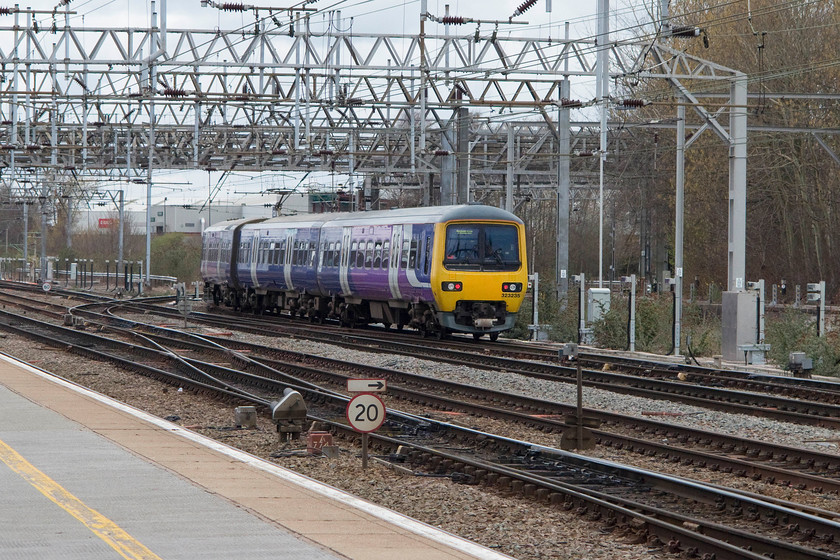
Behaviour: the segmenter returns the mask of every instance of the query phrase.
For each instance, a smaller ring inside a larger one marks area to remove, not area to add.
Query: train
[[[204,285],[204,299],[210,304],[261,315],[287,313],[319,323],[330,319],[348,327],[379,323],[396,329],[415,328],[425,336],[445,337],[452,333],[470,333],[476,340],[486,335],[495,342],[501,332],[512,329],[527,290],[526,236],[523,221],[508,211],[485,205],[469,204],[359,212],[302,215],[232,220],[208,226],[202,234],[201,272]]]

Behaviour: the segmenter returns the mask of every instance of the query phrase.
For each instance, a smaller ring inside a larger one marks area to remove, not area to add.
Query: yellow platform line
[[[131,560],[161,560],[159,557],[109,519],[87,506],[80,500],[31,464],[12,448],[0,439],[0,460],[40,492],[71,515],[81,522],[97,536],[119,553],[124,558]]]

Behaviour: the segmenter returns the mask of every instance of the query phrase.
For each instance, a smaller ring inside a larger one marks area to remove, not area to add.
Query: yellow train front
[[[462,206],[459,217],[447,216],[448,220],[435,224],[435,239],[445,241],[434,243],[431,276],[431,285],[436,305],[437,322],[443,331],[467,332],[478,338],[487,333],[493,341],[501,332],[512,328],[526,293],[528,279],[524,223],[512,214],[495,208]]]

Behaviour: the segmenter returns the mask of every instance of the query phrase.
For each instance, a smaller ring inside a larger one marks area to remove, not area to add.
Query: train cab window
[[[390,241],[384,241],[382,246],[381,265],[381,269],[387,269],[389,265],[390,253]]]
[[[519,253],[519,244],[518,231],[515,225],[493,224],[451,224],[446,228],[444,266],[448,269],[485,270],[503,271],[520,269],[521,264]]]
[[[415,238],[410,241],[410,247],[408,261],[408,268],[413,269],[417,267],[418,239]]]

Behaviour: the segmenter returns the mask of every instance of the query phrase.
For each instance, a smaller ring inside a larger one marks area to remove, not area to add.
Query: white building
[[[158,234],[175,232],[188,233],[201,233],[208,225],[239,218],[272,217],[279,195],[254,195],[234,204],[217,203],[201,208],[201,205],[179,205],[162,202],[152,205],[150,221],[153,233]],[[98,207],[94,209],[77,209],[73,229],[78,232],[109,228],[118,217],[116,209],[108,210]],[[311,212],[312,206],[310,193],[292,193],[284,198],[282,208],[283,214]],[[146,235],[146,209],[132,205],[125,209],[126,222],[133,233]]]

